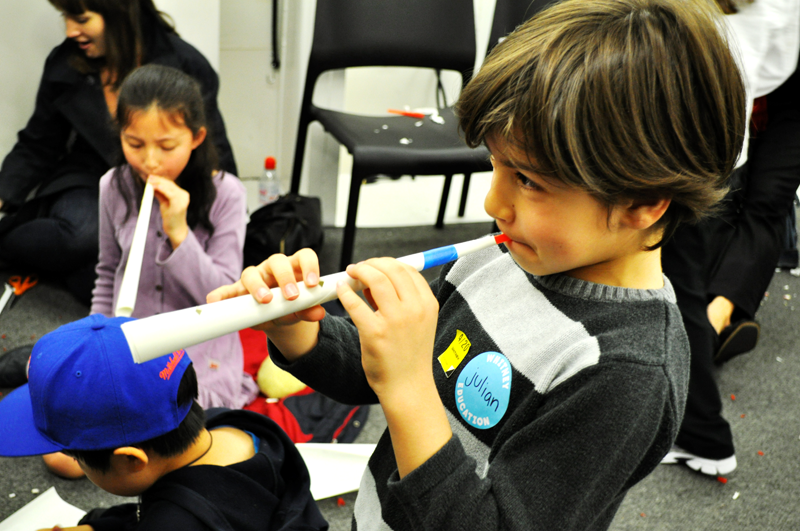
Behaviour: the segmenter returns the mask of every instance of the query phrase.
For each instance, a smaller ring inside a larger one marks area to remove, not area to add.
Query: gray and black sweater
[[[525,272],[497,246],[447,265],[432,286],[440,305],[432,369],[455,436],[442,449],[421,466],[400,481],[388,431],[384,433],[364,475],[354,510],[354,530],[564,530],[607,529],[627,490],[654,469],[672,445],[683,417],[689,370],[689,348],[671,284],[657,290],[626,289],[590,283],[562,275],[536,277]],[[377,402],[361,368],[358,332],[349,320],[327,317],[321,323],[319,345],[310,353],[289,366],[270,344],[277,362],[314,388],[344,403],[360,404]]]

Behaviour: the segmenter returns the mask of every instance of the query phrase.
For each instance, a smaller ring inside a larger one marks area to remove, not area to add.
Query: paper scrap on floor
[[[28,531],[53,527],[57,525],[61,527],[67,527],[76,526],[80,519],[84,516],[86,512],[64,501],[56,492],[55,487],[51,487],[43,493],[0,523],[0,531]]]
[[[309,471],[311,482],[310,489],[315,500],[319,500],[358,490],[362,476],[366,468],[368,461],[376,446],[375,444],[342,444],[320,443],[301,443],[296,445],[304,460]]]

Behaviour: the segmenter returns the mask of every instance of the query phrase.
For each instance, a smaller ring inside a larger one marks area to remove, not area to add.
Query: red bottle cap
[[[265,169],[270,170],[274,170],[276,166],[276,160],[275,158],[270,156],[271,157],[266,157],[264,165]]]

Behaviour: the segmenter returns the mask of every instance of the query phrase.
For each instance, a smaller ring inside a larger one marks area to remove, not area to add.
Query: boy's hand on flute
[[[303,249],[291,256],[275,254],[257,266],[250,266],[243,271],[240,280],[235,283],[217,288],[207,295],[207,302],[211,303],[243,295],[250,294],[260,303],[267,304],[274,298],[270,288],[279,287],[286,300],[295,300],[299,294],[297,283],[304,282],[305,286],[311,288],[318,285],[320,278],[318,257],[312,249]],[[291,360],[307,352],[317,343],[318,323],[326,314],[323,306],[317,305],[251,328],[266,331],[270,338],[278,347],[287,359]]]
[[[386,419],[393,446],[399,474],[401,478],[420,466],[443,447],[452,436],[450,425],[435,384],[431,365],[439,309],[438,302],[424,277],[411,266],[390,258],[380,258],[349,266],[346,272],[366,286],[364,293],[372,308],[368,305],[344,282],[338,284],[336,293],[358,329],[361,347],[361,362],[369,384],[378,397]]]
[[[163,224],[163,229],[170,241],[174,250],[188,237],[189,229],[187,218],[187,211],[190,199],[189,193],[180,187],[172,180],[150,174],[147,182],[152,185],[155,196],[159,203]]]
[[[439,308],[437,300],[424,277],[411,266],[390,258],[379,258],[348,266],[347,273],[364,284],[366,288],[363,293],[369,304],[365,303],[346,283],[340,283],[337,287],[338,298],[358,329],[361,343],[362,363],[368,382],[383,403],[384,399],[400,398],[404,400],[416,389],[433,385],[431,361]]]

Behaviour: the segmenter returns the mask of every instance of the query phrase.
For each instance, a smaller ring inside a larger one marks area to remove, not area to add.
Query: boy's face
[[[642,231],[630,229],[623,221],[625,208],[621,207],[608,208],[586,192],[553,179],[545,179],[532,168],[527,154],[497,136],[486,141],[492,155],[493,173],[492,182],[484,204],[486,212],[496,220],[500,230],[510,237],[511,241],[505,244],[517,264],[529,273],[541,276],[560,272],[581,279],[611,285],[624,285],[621,279],[630,257],[643,251]]]

